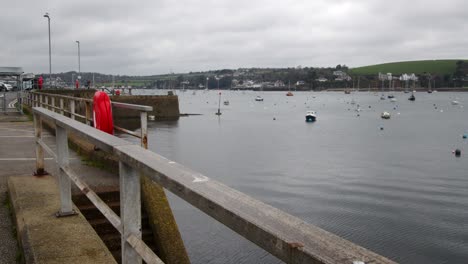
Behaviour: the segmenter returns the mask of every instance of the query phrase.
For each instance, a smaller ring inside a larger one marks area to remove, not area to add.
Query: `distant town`
[[[416,61],[382,64],[350,69],[347,65],[337,65],[333,67],[304,67],[300,66],[287,68],[247,68],[215,70],[202,72],[174,73],[146,76],[113,75],[87,72],[80,73],[73,71],[62,73],[53,73],[49,79],[49,73],[37,74],[24,74],[27,78],[32,80],[29,84],[25,84],[25,89],[32,89],[38,76],[43,76],[45,86],[56,87],[75,87],[75,83],[84,89],[88,86],[95,88],[113,87],[118,88],[163,89],[241,89],[270,91],[279,90],[302,90],[367,89],[401,89],[408,86],[415,89],[436,89],[441,88],[464,89],[468,87],[468,62],[464,60],[432,60],[430,61]],[[10,82],[15,86],[15,80],[0,80],[6,83]]]

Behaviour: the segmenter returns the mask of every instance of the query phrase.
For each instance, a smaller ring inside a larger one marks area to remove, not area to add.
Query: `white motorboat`
[[[390,119],[391,116],[389,112],[384,112],[381,114],[381,118],[384,119]]]
[[[261,96],[257,96],[255,99],[255,101],[263,101],[264,100]]]
[[[317,118],[316,113],[315,111],[307,111],[305,118],[306,118],[306,122],[315,122]]]

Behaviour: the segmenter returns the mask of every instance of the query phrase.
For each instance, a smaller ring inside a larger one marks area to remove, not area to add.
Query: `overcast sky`
[[[111,1],[91,0],[58,0],[48,1],[24,0],[2,1],[0,16],[0,66],[21,66],[27,72],[48,72],[48,42],[47,19],[43,17],[45,12],[50,12],[52,39],[52,72],[63,72],[78,69],[76,39],[81,42],[81,71],[86,72],[92,71],[111,74],[141,75],[196,71],[227,68],[254,67],[332,66],[343,63],[351,67],[400,60],[468,58],[468,1],[464,0],[392,0],[356,0],[352,1],[338,0],[189,0],[149,0],[145,1],[115,0]]]

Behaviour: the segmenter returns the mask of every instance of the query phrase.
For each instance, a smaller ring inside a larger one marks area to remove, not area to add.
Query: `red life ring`
[[[113,126],[112,109],[111,102],[108,95],[104,92],[98,90],[93,97],[93,114],[94,126],[95,128],[110,134],[113,134]]]

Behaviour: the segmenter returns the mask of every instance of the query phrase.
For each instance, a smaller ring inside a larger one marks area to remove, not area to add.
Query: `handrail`
[[[78,136],[83,137],[118,159],[120,174],[121,210],[120,226],[123,239],[122,248],[123,263],[141,263],[140,254],[148,250],[136,247],[140,245],[141,235],[140,187],[139,180],[140,174],[144,174],[165,188],[265,250],[287,263],[324,263],[328,264],[343,263],[378,263],[389,264],[394,262],[315,226],[255,199],[166,158],[119,138],[113,136],[43,108],[35,107],[33,109],[37,141],[41,136],[41,119],[47,119],[55,123],[56,127],[57,162],[60,169],[59,179],[61,191],[61,213],[66,214],[72,210],[69,193],[70,185],[66,180],[76,181],[68,166],[68,146],[66,142],[67,133],[72,132]],[[43,153],[42,146],[36,143],[36,153]],[[37,155],[37,164],[44,164],[42,155]],[[83,190],[90,193],[90,189],[81,184]],[[95,199],[93,203],[101,204]]]
[[[40,106],[51,109],[55,112],[59,112],[62,114],[68,114],[73,120],[77,117],[83,120],[86,124],[91,125],[93,121],[92,114],[93,100],[88,98],[83,98],[56,94],[42,93],[35,91],[28,93],[24,101],[30,106]],[[112,106],[119,108],[139,111],[140,115],[141,129],[140,133],[134,132],[118,126],[114,125],[114,129],[120,132],[139,138],[142,146],[147,146],[147,112],[153,111],[153,107],[144,105],[140,105],[117,102],[111,102]],[[80,103],[84,104],[85,111],[85,115],[81,115],[75,112],[76,108],[76,103]],[[68,101],[69,108],[68,110],[64,108],[65,100]],[[59,106],[56,105],[58,98]]]

